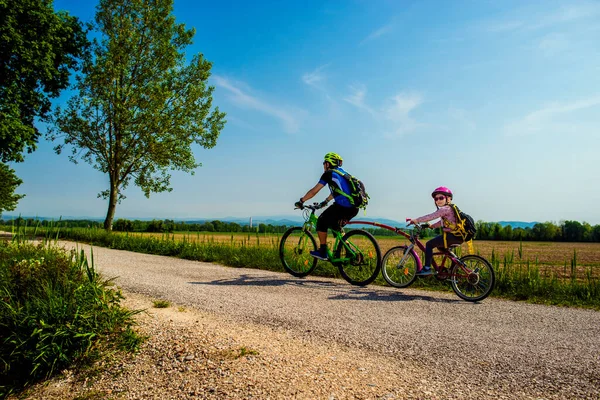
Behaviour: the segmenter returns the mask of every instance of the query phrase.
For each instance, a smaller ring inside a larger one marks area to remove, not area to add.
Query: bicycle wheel
[[[402,288],[407,287],[415,281],[418,262],[415,254],[411,251],[405,254],[408,246],[399,246],[389,249],[383,257],[381,268],[383,277],[389,285],[398,288]]]
[[[483,300],[490,294],[493,289],[495,282],[495,273],[490,263],[482,257],[477,255],[467,255],[459,259],[464,266],[457,263],[454,264],[451,270],[451,275],[450,279],[453,290],[463,300],[474,302]]]
[[[318,260],[310,255],[310,251],[317,250],[317,245],[314,237],[310,232],[306,231],[301,227],[294,227],[287,230],[281,238],[279,250],[279,255],[285,270],[294,276],[299,277],[303,277],[309,275],[316,267]]]
[[[372,282],[378,276],[381,260],[381,251],[377,242],[371,234],[362,230],[352,230],[344,235],[341,241],[339,242],[335,252],[335,258],[345,260],[335,263],[344,279],[354,285],[363,286]]]

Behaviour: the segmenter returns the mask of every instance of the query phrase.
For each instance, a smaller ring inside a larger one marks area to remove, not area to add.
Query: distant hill
[[[252,217],[252,225],[264,224],[276,226],[280,226],[284,225],[288,226],[301,225],[305,220],[299,216],[282,216],[280,217]],[[353,219],[357,220],[375,222],[396,227],[403,227],[407,225],[394,220],[380,218],[373,218],[361,217],[360,214]],[[225,222],[234,222],[243,225],[249,225],[249,218],[241,219],[243,218],[221,218],[218,220]],[[215,220],[213,218],[200,221],[193,221],[198,223]],[[192,221],[186,221],[187,222],[192,223]],[[362,226],[358,224],[354,226]],[[368,224],[363,226],[369,226]]]
[[[538,223],[539,222],[533,222],[513,221],[498,221],[498,222],[502,227],[510,225],[513,229],[516,228],[524,228],[522,229],[529,228],[533,228],[534,225]]]
[[[260,216],[252,217],[252,221],[253,227],[262,224],[277,226],[293,226],[302,224],[304,220],[300,215],[290,216],[286,214],[281,216]],[[220,218],[216,217],[202,218],[144,218],[118,217],[132,220],[136,220],[149,221],[155,219],[171,219],[175,221],[182,221],[188,223],[196,223],[201,224],[205,222],[217,220],[225,222],[233,222],[242,226],[249,225],[250,221],[250,217],[243,218],[239,217],[225,217]],[[104,221],[104,218],[92,217],[84,217],[64,216],[60,217],[28,216],[22,215],[21,217],[25,219],[52,220],[56,221],[60,220],[77,220]],[[369,221],[387,225],[394,227],[406,227],[406,223],[384,218],[379,218],[363,217],[360,212],[353,220]],[[537,222],[511,221],[497,221],[503,227],[509,225],[513,228],[532,228]],[[2,214],[1,219],[7,220],[16,219],[20,215],[6,214]],[[371,225],[362,225],[356,224],[355,227],[368,227]]]

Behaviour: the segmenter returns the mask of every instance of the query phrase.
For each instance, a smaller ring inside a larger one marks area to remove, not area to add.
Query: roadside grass
[[[157,300],[153,300],[153,307],[156,308],[167,308],[171,306],[171,304],[170,302],[166,300],[159,299]]]
[[[67,367],[75,366],[85,368],[100,358],[119,352],[135,352],[143,340],[133,329],[134,324],[133,317],[137,312],[120,307],[122,294],[112,286],[111,282],[102,280],[94,269],[93,256],[90,263],[83,251],[64,251],[46,240],[36,245],[17,236],[11,241],[0,240],[0,398],[22,391],[30,384],[51,376]]]
[[[259,352],[255,350],[247,348],[248,347],[242,346],[239,350],[239,352],[237,356],[237,358],[244,357],[248,355],[259,355]]]
[[[243,346],[236,349],[226,349],[218,351],[217,354],[222,358],[226,360],[237,360],[244,357],[251,356],[256,356],[260,354],[259,352],[247,347]]]
[[[548,243],[543,243],[544,252],[530,257],[531,248],[528,243],[525,250],[522,243],[511,242],[519,248],[509,250],[504,246],[504,253],[497,253],[493,247],[493,242],[483,242],[483,251],[475,251],[487,258],[492,264],[496,273],[496,284],[492,296],[535,303],[600,309],[600,251],[600,244],[593,247],[578,247],[577,243],[558,243],[559,251],[552,251]],[[45,228],[27,227],[19,229],[26,235],[44,235],[49,237],[88,243],[99,246],[144,253],[171,256],[192,260],[214,262],[229,266],[262,269],[284,272],[278,253],[280,234],[219,234],[204,235],[199,233],[150,235],[107,232],[101,229],[83,228]],[[449,283],[431,279],[418,279],[412,287],[446,291],[451,291]],[[320,262],[312,275],[331,277],[340,277],[337,268],[328,263]],[[403,239],[378,238],[383,253],[393,245],[401,244]],[[373,284],[386,285],[380,275]],[[547,253],[552,254],[553,258],[540,260]],[[584,266],[580,262],[580,253],[584,253]],[[14,228],[6,227],[1,227],[9,231]],[[571,250],[567,250],[569,244],[573,246]],[[480,247],[476,240],[476,250]]]

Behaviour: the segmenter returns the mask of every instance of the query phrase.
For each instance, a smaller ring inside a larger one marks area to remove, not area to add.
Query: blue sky
[[[430,193],[435,186],[446,185],[455,192],[455,203],[478,220],[554,221],[571,220],[600,224],[599,144],[600,140],[600,1],[375,1],[223,1],[175,0],[176,20],[196,29],[194,45],[188,48],[189,54],[201,53],[213,63],[214,104],[227,113],[228,122],[213,150],[195,149],[196,159],[204,164],[192,175],[173,172],[171,193],[152,194],[149,200],[132,184],[125,192],[127,198],[117,207],[116,218],[211,218],[296,215],[292,204],[316,183],[322,172],[322,156],[334,150],[344,158],[344,168],[364,181],[371,198],[367,216],[402,220],[434,211]],[[38,151],[27,156],[24,163],[10,165],[25,182],[16,191],[27,195],[12,214],[48,216],[105,217],[107,202],[95,196],[107,187],[109,179],[85,163],[73,164],[52,151],[53,144],[41,140]],[[86,21],[93,18],[96,2],[75,0],[55,1],[55,9],[64,9]],[[321,201],[327,194],[325,189],[315,199]]]

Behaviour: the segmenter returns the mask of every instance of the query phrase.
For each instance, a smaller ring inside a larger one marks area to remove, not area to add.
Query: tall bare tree
[[[192,173],[197,166],[191,146],[197,144],[205,148],[213,148],[225,123],[225,114],[212,107],[212,95],[214,87],[207,85],[212,64],[199,53],[186,62],[185,48],[191,44],[195,31],[177,23],[173,15],[173,0],[100,0],[95,19],[95,27],[102,35],[92,46],[92,54],[77,82],[78,93],[69,100],[65,109],[58,109],[54,116],[48,137],[53,140],[62,138],[63,142],[54,148],[59,155],[65,146],[71,146],[70,160],[76,163],[80,158],[109,176],[109,187],[98,196],[108,199],[108,208],[104,225],[105,229],[111,230],[117,203],[124,198],[122,192],[132,179],[148,198],[152,192],[171,191],[169,170],[180,170]]]

